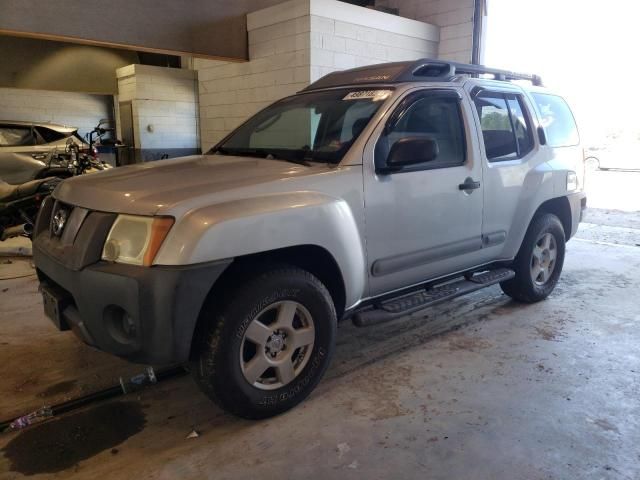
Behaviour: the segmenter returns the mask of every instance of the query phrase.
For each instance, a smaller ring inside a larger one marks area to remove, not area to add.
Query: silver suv
[[[487,286],[499,284],[506,294],[521,302],[537,302],[552,293],[562,270],[566,242],[576,231],[587,201],[581,187],[582,151],[573,117],[564,99],[542,88],[539,77],[448,62],[425,60],[371,66],[327,75],[298,94],[279,101],[250,118],[205,155],[132,166],[64,181],[44,204],[35,228],[34,256],[47,314],[61,330],[71,329],[86,343],[132,361],[157,365],[189,362],[193,376],[204,392],[225,409],[244,418],[264,418],[295,406],[311,392],[329,365],[334,349],[338,321],[349,318],[360,327],[387,321]],[[529,80],[533,85],[525,89],[509,80]]]

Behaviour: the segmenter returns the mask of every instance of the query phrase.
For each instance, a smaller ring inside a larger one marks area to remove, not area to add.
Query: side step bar
[[[383,301],[367,309],[355,313],[352,320],[355,326],[361,327],[374,325],[395,319],[437,304],[510,279],[515,276],[515,272],[507,267],[474,274],[463,279],[416,291]]]

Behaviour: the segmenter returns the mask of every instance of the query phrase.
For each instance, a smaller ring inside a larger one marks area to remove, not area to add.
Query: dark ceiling
[[[247,59],[246,13],[283,2],[280,0],[192,0],[186,1],[164,0],[65,0],[0,0],[0,34],[89,44],[177,55],[181,54],[212,58]]]

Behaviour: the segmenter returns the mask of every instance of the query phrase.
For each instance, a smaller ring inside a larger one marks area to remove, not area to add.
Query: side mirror
[[[391,148],[387,158],[386,167],[386,171],[397,171],[406,166],[424,163],[432,161],[438,156],[439,150],[437,142],[433,139],[418,137],[405,137],[395,142]]]
[[[537,132],[540,145],[546,145],[547,141],[545,132],[542,126],[538,126],[537,128]]]

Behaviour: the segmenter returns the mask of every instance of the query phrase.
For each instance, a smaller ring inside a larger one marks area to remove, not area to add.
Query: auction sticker
[[[355,100],[370,99],[373,101],[380,101],[385,99],[391,94],[391,90],[361,90],[348,93],[342,100]]]

